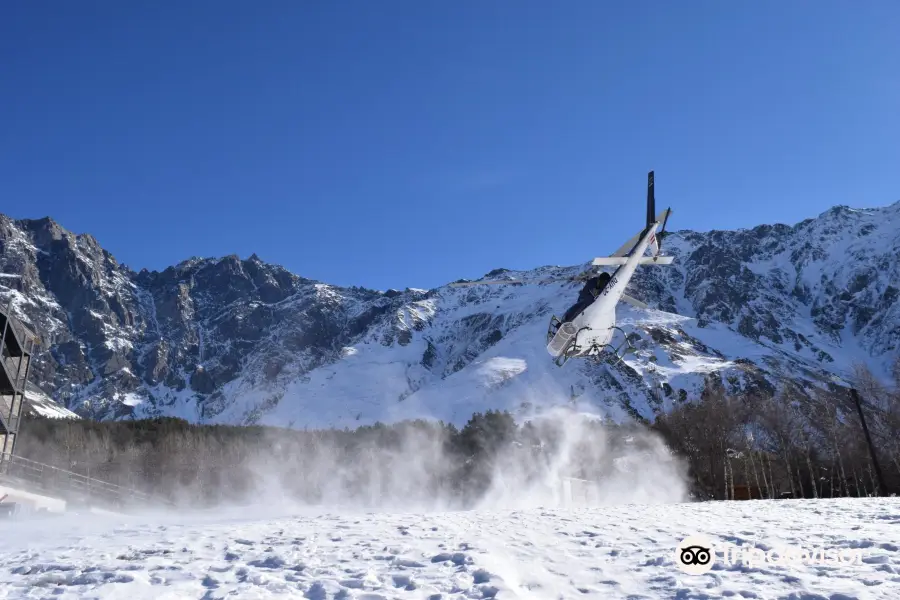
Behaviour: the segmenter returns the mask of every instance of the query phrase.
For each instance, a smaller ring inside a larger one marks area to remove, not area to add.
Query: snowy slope
[[[900,250],[900,202],[881,209],[852,209],[840,206],[793,226],[763,226],[737,232],[681,233],[666,240],[670,251],[677,256],[678,275],[669,279],[669,300],[680,300],[702,321],[713,321],[728,325],[741,334],[806,359],[824,363],[839,372],[855,361],[864,362],[884,375],[900,349]]]
[[[311,599],[495,599],[622,598],[662,599],[681,598],[745,598],[797,600],[892,600],[900,596],[900,548],[896,530],[900,524],[900,503],[895,499],[768,501],[481,510],[464,512],[315,514],[308,511],[209,514],[131,518],[72,515],[35,522],[3,523],[4,543],[0,548],[0,598],[125,599],[305,597]],[[711,570],[700,575],[683,572],[675,563],[677,545],[693,533],[706,536],[715,544],[716,556]],[[765,550],[777,561],[779,546],[846,554],[847,564],[766,563]],[[724,560],[726,545],[756,550],[757,563]]]
[[[77,414],[55,402],[49,397],[41,391],[29,387],[25,393],[25,402],[26,414],[36,415],[47,418],[62,419],[76,419],[80,418]]]
[[[900,202],[883,208],[860,210],[838,207],[796,225],[763,225],[749,230],[670,233],[663,248],[676,257],[672,267],[640,267],[628,292],[654,307],[649,311],[620,306],[622,329],[643,339],[622,365],[575,361],[558,370],[544,350],[547,321],[552,314],[561,314],[577,296],[578,284],[538,284],[540,277],[577,274],[585,265],[505,273],[526,285],[379,291],[337,287],[300,277],[256,257],[193,258],[160,272],[135,272],[120,264],[89,235],[70,233],[50,219],[14,221],[0,215],[0,272],[22,277],[0,279],[0,302],[12,301],[15,313],[40,333],[43,347],[33,367],[33,381],[56,402],[79,414],[104,419],[170,415],[200,422],[310,426],[351,426],[412,416],[429,416],[461,424],[475,411],[503,407],[523,415],[553,404],[575,402],[581,410],[649,419],[675,402],[697,398],[706,384],[718,382],[730,390],[770,393],[787,379],[821,384],[830,371],[847,377],[855,363],[863,363],[884,378],[900,351]]]
[[[383,332],[376,331],[353,346],[345,348],[342,358],[286,385],[283,396],[291,402],[280,402],[264,414],[258,423],[271,425],[350,426],[382,420],[428,417],[459,424],[486,407],[505,409],[523,416],[546,406],[569,402],[575,396],[579,407],[626,419],[625,403],[635,404],[642,414],[652,414],[651,399],[641,393],[650,376],[633,356],[627,362],[636,364],[637,372],[574,361],[561,370],[553,364],[544,348],[546,321],[551,311],[561,314],[574,288],[535,285],[530,294],[513,286],[507,291],[446,288],[415,307],[434,315],[421,332],[413,332],[411,342],[401,347],[385,346],[379,342]],[[687,342],[686,356],[676,363],[666,352],[655,352],[665,358],[657,363],[657,371],[677,389],[686,387],[698,394],[706,373],[734,366],[725,358],[699,353]],[[216,419],[225,422],[241,422],[254,402],[253,393],[235,389],[232,402]],[[676,315],[625,308],[620,311],[624,319],[660,326],[685,321]],[[500,340],[475,353],[471,349],[498,330]],[[484,314],[484,304],[488,302],[502,302],[503,312]],[[522,319],[521,325],[510,318],[510,313]],[[257,388],[256,393],[265,393],[265,388]],[[626,332],[636,329],[626,324]]]

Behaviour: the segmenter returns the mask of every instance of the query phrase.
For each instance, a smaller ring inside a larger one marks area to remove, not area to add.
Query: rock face
[[[170,415],[201,422],[266,423],[297,427],[323,425],[351,426],[409,416],[430,416],[463,423],[473,411],[499,407],[523,412],[550,403],[574,400],[615,414],[650,417],[671,402],[695,397],[711,379],[733,388],[773,391],[783,378],[821,380],[827,372],[844,373],[860,361],[882,375],[900,353],[900,202],[880,209],[857,210],[841,206],[793,226],[765,224],[750,230],[670,233],[663,249],[676,257],[672,267],[640,267],[628,292],[659,310],[618,309],[622,327],[643,339],[624,363],[573,361],[558,370],[544,350],[547,319],[563,312],[578,294],[578,284],[537,284],[541,277],[576,273],[584,267],[544,267],[526,272],[494,271],[535,284],[379,292],[360,288],[340,288],[303,278],[255,257],[193,258],[160,272],[134,272],[121,265],[91,235],[70,233],[51,219],[13,220],[0,214],[0,299],[41,336],[41,352],[33,367],[31,381],[60,405],[79,414],[101,419]]]

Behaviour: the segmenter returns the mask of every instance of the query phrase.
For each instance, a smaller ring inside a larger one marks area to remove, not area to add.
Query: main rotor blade
[[[622,294],[621,300],[638,308],[644,309],[648,309],[649,307],[647,304],[630,296],[626,294]]]
[[[548,278],[524,281],[525,280],[481,280],[461,282],[454,282],[447,285],[450,287],[469,287],[479,285],[497,285],[508,284],[512,285],[533,284],[580,281],[586,279],[590,275],[584,274],[580,274],[575,276],[564,277]]]
[[[536,281],[536,283],[552,283],[573,282],[582,281],[587,279],[592,276],[589,274],[581,274],[567,277],[547,278]]]
[[[608,257],[598,257],[593,259],[592,264],[595,266],[606,266],[623,265],[628,261],[628,256],[610,256]],[[639,265],[672,265],[674,257],[667,255],[661,255],[659,256],[649,256],[641,257],[639,261]]]
[[[455,282],[448,284],[451,287],[466,287],[480,285],[490,285],[509,284],[513,285],[527,283],[520,280],[477,280],[479,281],[459,282]]]

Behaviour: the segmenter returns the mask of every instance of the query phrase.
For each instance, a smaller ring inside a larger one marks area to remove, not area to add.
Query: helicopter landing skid
[[[611,329],[617,330],[622,334],[623,338],[622,342],[615,346],[611,344],[607,344],[602,347],[600,351],[607,350],[616,356],[615,364],[623,362],[625,355],[637,352],[637,348],[632,344],[627,334],[619,326],[612,326]]]
[[[623,341],[617,345],[607,344],[600,345],[592,342],[586,350],[582,350],[578,343],[578,334],[591,328],[585,327],[574,333],[570,342],[566,347],[554,360],[556,366],[561,367],[572,358],[581,357],[585,358],[590,357],[600,358],[606,351],[614,354],[617,359],[616,364],[623,361],[624,356],[637,351],[624,331],[619,327],[614,325],[610,328],[617,330],[623,334]],[[559,329],[563,324],[557,317],[553,316],[548,331],[548,341],[552,340]],[[554,324],[557,324],[554,331]]]

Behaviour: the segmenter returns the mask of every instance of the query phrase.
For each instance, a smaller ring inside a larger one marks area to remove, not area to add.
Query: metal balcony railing
[[[148,506],[173,505],[170,501],[141,491],[114,484],[71,471],[12,455],[0,455],[0,480],[21,481],[36,492],[41,491],[70,501],[86,501],[110,507],[120,508],[139,505]]]
[[[3,334],[5,344],[9,343],[9,346],[15,350],[17,355],[27,352],[31,352],[36,336],[31,331],[15,318],[12,315],[12,300],[11,298],[5,310],[0,309],[0,330],[5,330]]]
[[[6,372],[7,376],[14,389],[23,390],[26,382],[27,363],[28,357],[14,357],[8,356],[4,348],[1,362]]]

